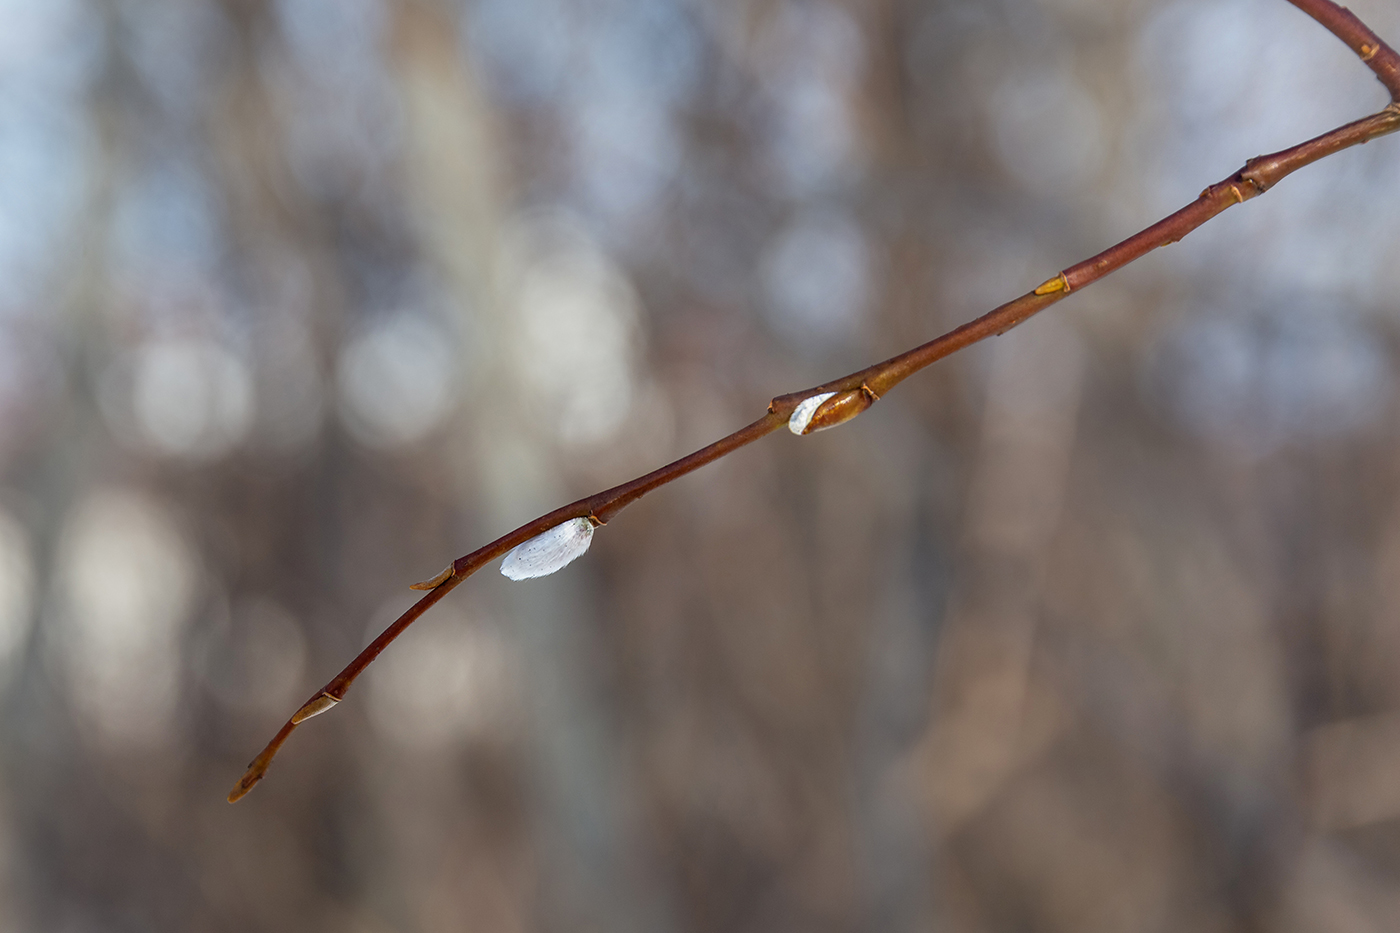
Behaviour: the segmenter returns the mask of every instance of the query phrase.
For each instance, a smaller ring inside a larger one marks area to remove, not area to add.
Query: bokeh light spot
[[[779,234],[764,256],[762,272],[770,319],[781,335],[801,346],[819,346],[845,340],[857,330],[870,299],[871,280],[869,248],[863,231],[853,220],[841,214],[822,212],[800,217]]]
[[[60,543],[58,573],[63,618],[58,645],[76,710],[102,741],[121,746],[151,746],[168,740],[175,726],[181,672],[179,639],[195,589],[198,570],[195,557],[181,533],[157,503],[128,491],[102,491],[81,502],[68,517]]]
[[[626,277],[575,222],[554,214],[523,219],[510,237],[507,262],[517,268],[519,323],[517,354],[519,368],[538,410],[547,414],[550,429],[566,444],[587,444],[606,440],[618,430],[631,409],[634,391],[638,314],[636,295]]]
[[[8,513],[0,512],[0,684],[7,678],[27,637],[31,627],[33,599],[34,572],[28,535],[24,527]]]
[[[337,385],[343,421],[356,439],[371,447],[387,448],[413,443],[424,438],[447,418],[454,406],[458,360],[454,342],[440,325],[418,315],[400,314],[376,324],[352,339],[342,351],[337,368]]]
[[[1266,453],[1285,443],[1326,441],[1357,432],[1375,421],[1393,389],[1389,362],[1373,337],[1361,323],[1330,315],[1297,313],[1279,316],[1250,316],[1240,319],[1196,318],[1165,338],[1156,349],[1152,370],[1156,390],[1185,427],[1213,442],[1255,453]]]
[[[237,606],[233,612],[221,614],[202,636],[198,664],[205,686],[221,704],[236,711],[276,714],[295,702],[306,656],[306,642],[298,621],[283,605],[269,599],[258,598]]]
[[[1084,186],[1095,177],[1103,161],[1106,141],[1102,116],[1092,96],[1064,69],[1054,69],[1031,76],[1013,77],[1001,85],[989,100],[996,154],[1004,168],[1027,189],[1044,195]]]
[[[491,733],[506,712],[510,662],[509,647],[494,630],[459,619],[439,619],[433,629],[416,631],[381,657],[368,675],[371,720],[380,732],[412,747],[431,748]]]
[[[254,403],[252,382],[248,369],[239,357],[212,342],[192,340],[152,341],[136,353],[133,376],[133,408],[144,439],[152,447],[165,455],[204,460],[224,454],[243,439],[252,421]]]

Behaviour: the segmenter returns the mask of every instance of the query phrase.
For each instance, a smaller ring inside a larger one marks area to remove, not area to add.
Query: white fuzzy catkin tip
[[[554,573],[582,555],[589,549],[594,528],[588,518],[574,518],[552,528],[521,544],[508,553],[502,561],[501,573],[512,580],[520,580],[541,577]]]
[[[803,435],[817,408],[824,402],[837,394],[831,391],[806,398],[795,408],[789,420],[788,426],[792,433],[799,436]]]

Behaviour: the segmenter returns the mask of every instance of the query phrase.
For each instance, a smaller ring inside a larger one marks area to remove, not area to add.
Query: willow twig
[[[1283,151],[1250,159],[1239,172],[1205,189],[1195,201],[1131,237],[1063,271],[1031,291],[966,324],[895,357],[819,386],[773,398],[762,418],[704,448],[631,481],[555,509],[453,562],[438,576],[414,587],[429,591],[397,619],[337,675],[298,709],[249,767],[228,796],[230,803],[238,800],[261,780],[277,751],[299,724],[339,703],[357,677],[406,628],[471,574],[523,543],[571,519],[585,518],[600,526],[642,496],[783,427],[802,402],[823,395],[803,433],[839,424],[862,412],[900,382],[945,356],[1016,326],[1038,312],[1158,248],[1174,243],[1228,208],[1261,195],[1292,172],[1329,155],[1400,130],[1400,56],[1348,10],[1328,0],[1289,0],[1347,44],[1371,69],[1392,96],[1387,108]]]

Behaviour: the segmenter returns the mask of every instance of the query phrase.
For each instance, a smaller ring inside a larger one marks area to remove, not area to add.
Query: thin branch
[[[1099,254],[1064,270],[1032,291],[919,347],[844,377],[807,390],[775,397],[762,418],[706,447],[636,479],[553,510],[457,560],[436,577],[414,587],[429,590],[328,683],[303,704],[252,763],[227,798],[235,803],[262,779],[276,752],[300,723],[339,703],[360,673],[413,622],[471,574],[521,544],[570,519],[585,518],[600,526],[638,498],[783,427],[801,403],[818,395],[830,395],[816,407],[806,431],[835,426],[859,414],[903,380],[940,359],[988,337],[1004,333],[1040,311],[1160,247],[1174,243],[1228,208],[1260,195],[1293,172],[1326,156],[1400,130],[1400,56],[1346,9],[1328,0],[1289,0],[1350,46],[1391,92],[1392,102],[1386,109],[1283,151],[1250,159],[1239,172],[1205,189],[1194,202]]]
[[[1351,48],[1374,73],[1390,93],[1392,103],[1400,103],[1400,55],[1384,42],[1348,9],[1328,0],[1288,0],[1311,16]]]

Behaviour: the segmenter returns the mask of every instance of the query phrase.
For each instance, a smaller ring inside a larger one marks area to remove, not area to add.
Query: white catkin
[[[594,527],[588,518],[574,518],[554,527],[519,545],[507,554],[501,563],[501,573],[513,581],[541,577],[554,573],[585,553],[591,543]]]
[[[790,417],[788,426],[792,433],[800,436],[804,434],[817,408],[824,402],[832,397],[837,393],[829,392],[812,396],[805,399],[797,406]]]

